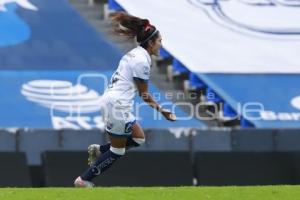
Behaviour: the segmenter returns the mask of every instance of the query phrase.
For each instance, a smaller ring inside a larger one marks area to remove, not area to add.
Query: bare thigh
[[[127,138],[123,137],[118,137],[111,135],[109,135],[110,143],[111,141],[111,146],[115,148],[126,148]],[[137,138],[144,139],[145,137],[144,131],[143,130],[139,124],[140,123],[135,123],[132,128],[132,138]]]
[[[139,138],[144,139],[145,137],[145,136],[144,132],[142,128],[138,122],[137,122],[133,125],[132,130],[132,138]]]
[[[124,148],[126,147],[127,139],[126,137],[118,137],[111,135],[109,135],[109,139],[112,147],[117,148]]]

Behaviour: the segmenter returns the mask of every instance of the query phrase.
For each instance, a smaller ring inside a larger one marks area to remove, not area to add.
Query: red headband
[[[149,21],[147,21],[144,26],[145,31],[149,31],[152,26]]]

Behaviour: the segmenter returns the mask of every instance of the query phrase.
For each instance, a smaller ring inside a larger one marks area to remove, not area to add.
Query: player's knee
[[[117,159],[123,156],[124,154],[125,156],[126,149],[124,148],[116,148],[111,146],[110,149],[111,153],[111,157],[115,159]]]
[[[133,140],[136,144],[136,146],[140,146],[144,144],[145,142],[145,138],[132,138]]]

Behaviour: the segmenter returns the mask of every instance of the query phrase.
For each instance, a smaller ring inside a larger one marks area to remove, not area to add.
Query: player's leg
[[[99,156],[96,160],[92,165],[92,166],[87,169],[82,175],[75,180],[74,184],[78,187],[89,187],[90,184],[92,184],[91,180],[97,176],[103,173],[118,159],[125,154],[126,149],[125,148],[127,140],[127,137],[116,136],[111,134],[109,136],[111,145],[109,150]]]
[[[145,141],[145,136],[144,132],[139,123],[137,123],[137,122],[133,124],[132,129],[132,134],[127,138],[126,149],[128,150],[134,147],[138,147],[142,145]],[[110,149],[111,144],[109,143],[102,145],[97,144],[93,144],[89,145],[88,150],[88,165],[90,166],[95,162],[96,158]]]
[[[145,141],[145,136],[144,132],[139,123],[136,122],[133,126],[132,129],[132,133],[130,137],[128,139],[126,145],[126,149],[129,149],[134,147],[138,147],[142,145]]]
[[[107,143],[102,145],[98,144],[92,144],[88,146],[88,165],[91,166],[94,161],[95,163],[96,158],[110,149],[111,143],[109,142]]]
[[[110,142],[102,145],[98,144],[92,144],[88,146],[88,165],[91,166],[94,161],[95,163],[96,158],[100,156],[101,152],[102,154],[106,152],[110,149],[111,144]],[[113,104],[109,103],[111,102],[105,94],[104,94],[102,98],[103,103],[101,107],[101,111],[106,122],[106,124],[109,118],[109,123],[114,123],[114,116],[111,115],[111,110],[115,110]]]
[[[132,126],[132,134],[127,138],[126,149],[131,149],[129,148],[141,146],[145,141],[145,135],[143,130],[138,122],[135,122]],[[105,153],[110,147],[110,143],[109,143],[102,145],[94,144],[90,145],[89,148],[91,152],[94,151],[98,151],[94,153],[97,155],[96,156],[100,155],[101,153]]]
[[[106,151],[98,157],[96,159],[86,171],[79,177],[75,181],[75,186],[84,187],[86,185],[81,183],[91,183],[92,179],[106,171],[115,161],[125,154],[126,148],[127,138],[131,135],[133,126],[134,122],[135,124],[135,119],[133,115],[121,109],[110,109],[114,111],[109,113],[108,112],[106,130],[109,135],[110,145],[109,149],[106,149]],[[113,108],[113,105],[110,106]]]

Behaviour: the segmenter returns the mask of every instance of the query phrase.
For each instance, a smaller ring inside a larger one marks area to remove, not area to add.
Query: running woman
[[[154,109],[161,113],[166,119],[172,121],[176,120],[176,116],[169,111],[164,109],[156,102],[148,91],[148,82],[150,77],[151,55],[159,55],[162,39],[159,31],[147,19],[143,19],[123,13],[117,13],[112,16],[112,21],[118,25],[114,32],[126,36],[135,37],[139,45],[123,56],[117,69],[112,76],[110,84],[103,94],[103,101],[106,112],[106,132],[108,133],[110,142],[103,145],[93,144],[88,147],[89,156],[88,161],[90,167],[73,182],[76,187],[93,187],[92,179],[101,174],[111,166],[114,162],[125,154],[125,150],[133,147],[137,147],[141,145],[145,142],[145,135],[141,127],[131,112],[133,108],[135,95],[138,91],[139,96]]]

